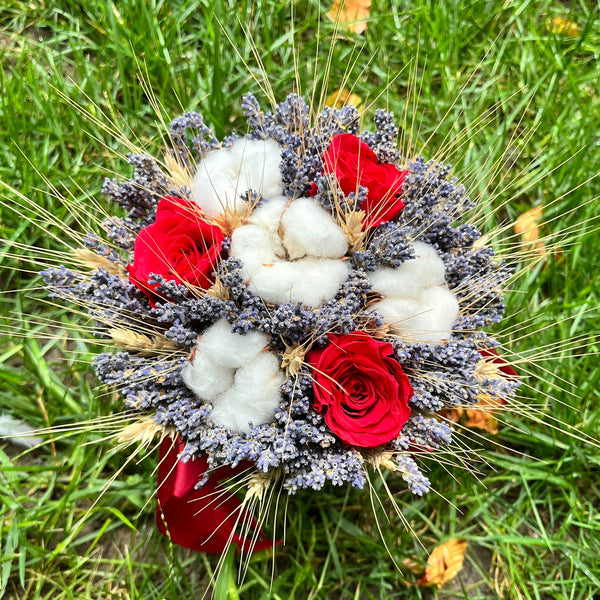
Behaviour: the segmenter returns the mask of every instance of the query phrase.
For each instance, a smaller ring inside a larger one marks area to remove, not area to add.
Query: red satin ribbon
[[[257,531],[257,524],[255,518],[250,518],[250,537],[241,536],[235,531],[236,524],[248,523],[249,516],[242,507],[242,503],[218,484],[221,480],[226,479],[247,469],[249,464],[241,464],[234,468],[223,466],[212,471],[206,483],[199,489],[193,488],[208,468],[206,456],[184,462],[179,459],[180,452],[183,448],[183,443],[178,439],[174,441],[167,437],[160,444],[159,458],[157,504],[156,518],[159,531],[178,545],[195,550],[208,553],[223,553],[231,543],[236,545],[241,552],[254,552],[273,546],[273,540],[266,539],[262,531]]]

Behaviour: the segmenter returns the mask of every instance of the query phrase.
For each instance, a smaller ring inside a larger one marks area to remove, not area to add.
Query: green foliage
[[[488,208],[484,219],[489,227],[506,224],[505,249],[517,248],[509,223],[533,205],[546,204],[542,233],[562,235],[560,258],[550,257],[515,281],[505,321],[498,332],[515,349],[519,370],[533,375],[522,394],[523,410],[503,413],[500,435],[494,440],[467,433],[484,458],[477,482],[473,473],[429,465],[429,475],[440,495],[415,500],[391,477],[389,487],[412,533],[393,511],[380,482],[372,484],[384,499],[381,507],[366,491],[303,493],[282,503],[276,536],[287,536],[274,561],[267,551],[253,556],[243,583],[235,585],[238,559],[229,555],[214,588],[217,598],[478,598],[585,599],[600,590],[600,490],[598,484],[600,450],[583,437],[596,438],[600,422],[598,346],[597,223],[599,183],[591,177],[600,171],[598,72],[600,49],[600,13],[593,3],[525,2],[373,2],[369,27],[363,37],[337,30],[318,0],[291,3],[274,0],[73,1],[33,2],[5,0],[0,16],[0,180],[11,186],[0,194],[1,293],[0,413],[9,413],[39,427],[65,425],[119,412],[119,399],[109,390],[97,388],[88,364],[97,349],[84,343],[90,333],[68,327],[78,316],[63,307],[42,303],[37,261],[21,244],[57,250],[61,231],[52,220],[37,220],[15,195],[20,192],[78,233],[94,226],[84,212],[73,214],[55,199],[48,182],[84,206],[99,193],[105,174],[129,175],[122,136],[160,156],[164,131],[151,96],[138,80],[141,72],[167,119],[191,108],[201,111],[219,136],[242,127],[240,97],[250,90],[266,105],[265,83],[255,55],[260,55],[275,99],[297,90],[315,102],[343,85],[375,107],[387,107],[397,113],[412,151],[452,161],[458,175]],[[56,435],[44,447],[19,456],[7,442],[0,451],[0,596],[17,599],[174,599],[203,597],[218,560],[172,546],[153,529],[154,459],[124,466],[126,456],[92,426],[86,434]],[[432,547],[450,537],[467,538],[469,547],[463,578],[438,591],[423,591],[408,568],[397,571],[386,547],[398,564],[410,558],[423,566]],[[553,33],[546,24],[558,16],[578,23],[578,35]]]

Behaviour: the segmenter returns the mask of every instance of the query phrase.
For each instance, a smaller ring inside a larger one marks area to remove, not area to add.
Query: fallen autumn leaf
[[[367,28],[367,20],[370,15],[371,0],[334,0],[330,10],[325,14],[328,18],[337,23],[344,28],[353,31],[358,34],[363,33]]]
[[[425,575],[417,582],[421,586],[429,586],[436,585],[440,588],[456,576],[462,568],[467,547],[467,541],[456,538],[451,538],[446,543],[436,546],[429,557],[425,571]]]

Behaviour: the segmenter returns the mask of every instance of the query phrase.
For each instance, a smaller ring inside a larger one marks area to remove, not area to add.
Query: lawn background
[[[367,493],[334,489],[292,498],[287,508],[287,544],[277,550],[275,563],[265,554],[255,556],[242,586],[234,585],[230,559],[217,587],[217,598],[589,598],[600,589],[600,529],[599,448],[569,433],[569,426],[596,439],[600,421],[598,347],[597,223],[599,184],[589,178],[599,172],[600,118],[599,83],[600,9],[587,2],[373,2],[368,30],[362,35],[338,31],[324,16],[329,4],[309,1],[291,3],[270,1],[24,1],[4,0],[0,13],[0,179],[76,229],[85,230],[49,192],[45,178],[82,200],[88,195],[101,201],[100,187],[106,174],[130,175],[121,141],[69,104],[68,98],[102,121],[107,114],[119,134],[136,135],[150,152],[161,153],[161,125],[137,77],[141,68],[166,114],[174,117],[189,108],[200,111],[219,136],[243,127],[240,96],[252,90],[266,107],[269,103],[254,78],[262,78],[252,48],[260,53],[276,100],[296,89],[295,47],[299,56],[297,73],[305,98],[338,89],[346,79],[362,99],[394,111],[411,129],[415,149],[430,158],[456,140],[464,140],[448,158],[471,191],[490,207],[488,225],[509,224],[533,205],[546,204],[544,234],[563,234],[560,254],[528,269],[515,284],[503,330],[512,349],[527,359],[519,367],[535,376],[523,390],[530,407],[547,415],[538,423],[515,412],[506,413],[496,444],[475,438],[489,464],[480,465],[480,482],[471,474],[430,465],[429,476],[443,495],[414,500],[397,480],[390,483],[401,510],[418,533],[418,541],[388,509],[378,511],[383,535],[397,562],[410,559],[423,566],[432,547],[454,536],[470,540],[464,578],[436,592],[416,587],[417,574],[397,571],[380,540]],[[172,599],[201,598],[217,560],[170,546],[154,529],[152,504],[136,517],[154,490],[153,459],[128,466],[90,512],[89,508],[125,459],[97,430],[60,439],[21,458],[9,443],[0,447],[0,581],[5,597],[17,599]],[[1,261],[3,331],[25,335],[3,335],[0,350],[0,409],[39,427],[65,424],[119,411],[119,399],[106,390],[97,391],[88,363],[96,348],[66,326],[74,318],[70,311],[39,302],[44,295],[22,243],[55,250],[57,228],[39,218],[34,226],[9,208],[22,204],[14,192],[4,191],[5,206],[0,207],[0,234],[5,240]],[[50,319],[52,327],[33,324],[28,314]],[[498,160],[501,167],[488,177],[488,167]],[[491,114],[484,129],[477,126],[484,114]],[[567,424],[555,430],[552,417]],[[325,69],[332,44],[331,69]]]

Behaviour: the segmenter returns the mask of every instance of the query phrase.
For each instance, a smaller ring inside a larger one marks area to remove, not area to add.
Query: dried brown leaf
[[[465,426],[471,428],[477,428],[485,431],[493,435],[498,434],[498,422],[494,415],[494,413],[501,409],[501,403],[496,399],[486,394],[482,394],[479,401],[473,405],[473,407],[465,410],[466,417]]]
[[[337,23],[342,27],[358,34],[363,33],[367,28],[367,20],[370,15],[371,0],[334,0],[330,10],[325,14],[328,18]]]
[[[404,558],[401,563],[403,567],[417,575],[421,575],[425,570],[422,564],[411,558]]]
[[[514,224],[515,233],[521,237],[521,242],[524,249],[529,252],[534,252],[541,255],[545,255],[546,251],[543,243],[540,239],[540,230],[539,223],[543,217],[543,207],[540,205],[530,209],[518,217]]]
[[[502,401],[484,393],[479,396],[479,401],[469,408],[459,407],[454,408],[443,411],[443,416],[447,419],[456,423],[460,423],[467,428],[475,428],[483,430],[493,435],[498,434],[498,422],[494,414],[502,409]]]
[[[462,568],[467,547],[467,541],[456,538],[451,538],[445,543],[435,547],[428,559],[425,574],[418,582],[420,586],[431,586],[435,585],[440,588],[456,576]]]
[[[352,105],[359,109],[362,103],[362,99],[357,95],[352,93],[344,88],[343,89],[339,89],[329,95],[325,101],[325,105],[337,109],[348,105]]]

